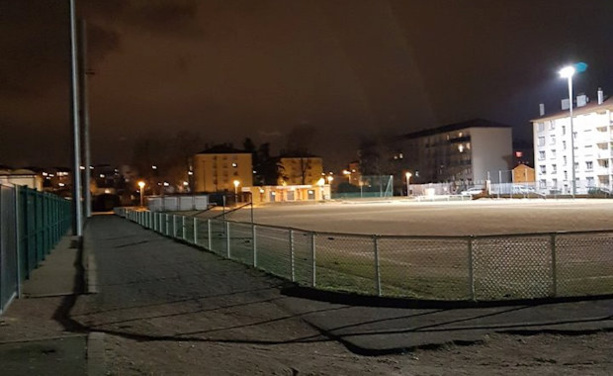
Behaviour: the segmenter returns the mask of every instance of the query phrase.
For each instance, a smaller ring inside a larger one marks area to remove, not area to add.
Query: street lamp
[[[351,184],[351,171],[347,170],[343,170],[343,172],[342,173],[348,177],[348,183]]]
[[[410,172],[406,172],[405,177],[406,177],[407,191],[407,197],[411,196],[410,195],[410,188],[409,190],[410,184],[410,178],[412,177],[412,173]]]
[[[238,187],[240,183],[240,181],[239,180],[235,180],[233,181],[235,197],[235,203],[237,200]]]
[[[559,71],[560,78],[566,78],[568,83],[569,106],[570,128],[570,134],[571,140],[570,144],[571,152],[571,175],[572,183],[571,185],[573,198],[576,193],[575,168],[574,138],[573,115],[572,78],[576,72],[575,66],[566,66]]]
[[[145,186],[145,182],[144,181],[140,181],[139,180],[138,185],[140,189],[140,206],[143,207],[144,207],[144,203],[143,205],[144,199],[143,190]]]

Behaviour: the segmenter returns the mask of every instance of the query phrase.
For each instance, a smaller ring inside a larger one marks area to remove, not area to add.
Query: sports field
[[[254,221],[259,224],[286,226],[314,231],[390,235],[446,235],[456,236],[568,231],[613,230],[613,200],[599,199],[553,200],[496,200],[482,199],[473,201],[453,202],[369,201],[359,201],[333,202],[321,204],[277,204],[254,208]],[[246,208],[229,215],[228,219],[246,222],[250,221],[250,214]]]
[[[259,267],[287,278],[294,273],[296,281],[306,285],[316,282],[318,287],[366,293],[436,299],[478,299],[482,300],[589,295],[613,293],[613,200],[540,200],[486,200],[433,203],[402,201],[366,201],[271,205],[254,208],[255,240]],[[211,223],[211,250],[251,264],[254,256],[250,209],[246,208],[226,214],[225,219],[233,221],[227,225],[218,218]],[[206,247],[207,222],[200,221],[198,237]],[[214,210],[201,214],[202,219],[218,216],[222,211]]]

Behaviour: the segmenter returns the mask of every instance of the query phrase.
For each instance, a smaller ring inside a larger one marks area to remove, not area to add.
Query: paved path
[[[496,332],[568,332],[581,333],[613,329],[613,300],[600,300],[570,303],[456,309],[450,308],[421,309],[415,303],[409,308],[361,307],[345,300],[341,304],[302,298],[297,294],[283,294],[293,290],[291,285],[244,266],[163,237],[117,217],[99,217],[91,223],[89,235],[92,239],[98,266],[100,294],[89,314],[77,317],[89,329],[131,336],[135,338],[200,339],[211,341],[238,341],[254,343],[277,343],[313,340],[321,333],[343,343],[353,351],[365,354],[393,353],[415,348],[436,346],[452,343],[467,343],[480,341],[486,334]],[[287,331],[274,329],[280,324],[295,326],[298,335],[286,337]]]

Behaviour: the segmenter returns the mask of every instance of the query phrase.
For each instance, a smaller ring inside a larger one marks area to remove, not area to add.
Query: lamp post
[[[144,181],[140,181],[139,180],[138,185],[140,189],[140,206],[143,207],[144,207],[144,191],[145,183]]]
[[[347,170],[343,170],[342,173],[347,176],[348,180],[348,183],[351,184],[351,171]]]
[[[561,78],[566,78],[568,83],[569,112],[570,122],[570,134],[571,140],[570,144],[571,152],[571,176],[572,182],[571,186],[573,198],[576,193],[575,166],[574,138],[573,115],[572,85],[572,79],[576,71],[575,66],[568,66],[563,68],[559,72]]]
[[[407,191],[407,197],[411,196],[410,195],[410,178],[412,177],[412,173],[408,172],[406,172],[405,177],[406,177]]]
[[[239,180],[235,180],[233,181],[234,189],[235,199],[235,203],[237,202],[238,188],[240,181]]]

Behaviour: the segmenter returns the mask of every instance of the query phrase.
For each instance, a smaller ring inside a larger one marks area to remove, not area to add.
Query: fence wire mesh
[[[212,219],[208,220],[160,213],[136,213],[129,211],[117,211],[122,215],[162,234],[197,245],[221,256],[254,266],[302,285],[361,294],[441,300],[500,300],[613,294],[613,232],[600,231],[576,233],[521,234],[516,235],[452,237],[386,236],[311,232],[304,230]]]
[[[593,233],[591,234],[561,234],[556,237],[556,257],[557,293],[562,296],[594,295],[609,294],[613,291],[613,233]]]
[[[379,242],[379,254],[383,295],[427,299],[466,299],[470,297],[469,267],[466,238],[453,238],[449,239],[433,238],[380,237]]]
[[[475,299],[480,300],[489,300],[545,297],[553,295],[553,270],[551,244],[551,236],[514,236],[477,238],[472,241]]]

